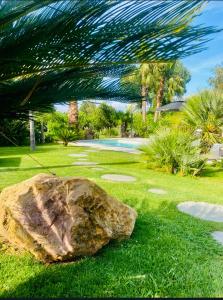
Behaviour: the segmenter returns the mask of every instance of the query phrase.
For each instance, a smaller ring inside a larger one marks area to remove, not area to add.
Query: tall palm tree
[[[156,122],[161,114],[157,109],[163,104],[164,96],[166,101],[166,102],[170,102],[173,98],[174,95],[181,95],[185,92],[186,88],[186,84],[190,79],[190,74],[180,61],[174,62],[157,64],[156,75],[156,81],[159,84],[155,87],[156,93],[155,100],[155,104],[154,121]]]
[[[73,100],[69,102],[68,119],[69,125],[78,128],[78,102],[75,100]]]
[[[31,151],[34,151],[36,147],[35,138],[35,128],[33,115],[32,111],[29,111],[29,119],[30,135],[30,147]]]
[[[146,122],[146,117],[147,107],[148,95],[150,91],[151,93],[156,83],[156,79],[155,74],[156,74],[157,64],[151,63],[142,63],[139,68],[131,73],[130,75],[123,77],[123,81],[125,82],[136,86],[136,88],[139,87],[141,95],[141,106],[142,118],[143,122]]]

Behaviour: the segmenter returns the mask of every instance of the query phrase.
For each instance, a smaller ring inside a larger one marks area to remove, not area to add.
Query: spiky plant
[[[201,146],[203,152],[208,152],[211,147],[214,143],[221,143],[223,140],[222,136],[223,130],[223,96],[220,92],[205,90],[196,95],[192,96],[187,102],[183,109],[184,117],[184,121],[191,131],[194,132],[197,130],[201,130]]]

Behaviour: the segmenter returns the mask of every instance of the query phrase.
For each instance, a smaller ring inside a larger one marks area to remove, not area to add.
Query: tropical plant
[[[179,173],[183,176],[189,174],[196,175],[200,173],[205,164],[205,160],[201,158],[200,153],[200,148],[193,143],[195,139],[189,132],[180,130],[173,130],[166,128],[167,129],[158,130],[154,136],[150,138],[150,142],[147,146],[143,146],[141,149],[145,152],[148,158],[148,167],[155,168],[164,169],[169,172],[173,174]]]
[[[158,64],[156,71],[156,83],[154,87],[155,91],[155,100],[154,107],[155,105],[154,119],[155,123],[157,121],[160,113],[157,109],[165,103],[172,101],[174,95],[179,96],[183,95],[186,91],[186,85],[190,79],[190,73],[183,65],[180,61],[178,61],[171,63],[166,63]]]
[[[136,91],[138,86],[138,92],[140,91],[142,99],[142,116],[143,122],[146,122],[146,104],[148,100],[153,104],[154,110],[154,121],[156,122],[158,120],[159,112],[155,109],[158,109],[162,104],[170,102],[173,98],[174,94],[178,96],[183,94],[186,90],[186,84],[190,79],[190,75],[187,69],[183,65],[179,60],[174,62],[164,63],[144,63],[140,65],[138,69],[134,71],[129,75],[124,77],[123,81],[130,84],[135,85],[135,89]]]
[[[204,153],[208,152],[211,147],[214,143],[222,143],[223,121],[223,94],[215,91],[208,90],[204,90],[198,94],[190,97],[187,102],[183,109],[184,117],[184,122],[191,131],[192,132],[200,131],[201,145],[202,150]]]
[[[63,142],[64,146],[67,146],[69,142],[73,141],[79,138],[75,127],[71,126],[68,121],[68,117],[67,114],[58,112],[54,112],[54,113],[48,115],[47,129],[46,136],[50,137],[54,140],[61,141]]]
[[[103,99],[107,95],[106,99],[133,101],[133,95],[124,93],[124,88],[120,89],[120,81],[107,83],[102,77],[118,77],[126,73],[127,64],[132,64],[146,62],[159,62],[177,58],[201,51],[208,34],[216,32],[215,29],[189,25],[203,5],[203,1],[198,0],[192,1],[119,1],[95,0],[93,5],[91,0],[81,1],[58,1],[52,0],[40,1],[29,0],[25,1],[2,1],[0,5],[1,10],[0,23],[0,35],[1,93],[0,110],[2,116],[26,116],[29,111],[46,111],[50,104],[68,101],[98,98]]]

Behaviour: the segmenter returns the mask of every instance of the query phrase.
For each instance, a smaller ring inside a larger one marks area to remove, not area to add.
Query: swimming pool
[[[102,145],[116,147],[123,147],[135,149],[138,148],[139,144],[134,144],[129,142],[129,143],[125,141],[113,139],[103,139],[99,140],[81,141],[84,142],[88,143],[90,142],[92,144]]]
[[[104,139],[84,140],[80,140],[72,144],[76,146],[81,146],[92,147],[94,148],[107,150],[120,151],[138,154],[142,152],[141,151],[137,149],[143,144],[148,143],[148,139],[144,138],[113,138],[109,139]]]

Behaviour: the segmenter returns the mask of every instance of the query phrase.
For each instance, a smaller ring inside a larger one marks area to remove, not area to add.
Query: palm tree
[[[73,100],[69,102],[68,118],[68,122],[70,126],[75,126],[73,127],[78,128],[78,102],[75,100]]]
[[[154,119],[155,123],[158,119],[161,113],[157,110],[160,106],[162,106],[164,98],[165,96],[165,100],[167,103],[172,100],[174,95],[182,95],[186,90],[186,85],[190,79],[190,74],[180,61],[176,61],[176,62],[157,64],[156,75],[158,85],[159,86],[155,87],[156,91],[155,104],[156,106],[154,114]]]
[[[44,1],[2,1],[1,6],[0,27],[0,58],[1,72],[0,76],[1,90],[0,112],[3,117],[9,115],[17,117],[30,111],[44,111],[53,103],[64,102],[74,98],[78,100],[86,99],[86,95],[92,99],[105,97],[108,92],[110,99],[115,95],[116,100],[121,98],[117,88],[104,89],[99,81],[104,77],[116,73],[118,77],[124,73],[118,69],[124,65],[146,62],[166,61],[199,52],[209,33],[217,32],[212,28],[205,28],[189,26],[189,23],[203,5],[203,1],[143,1],[95,1],[93,6],[89,1],[77,1],[69,0],[63,1],[48,0]],[[122,95],[121,99],[127,101],[129,96]]]
[[[36,147],[35,138],[35,130],[34,119],[32,111],[29,111],[29,118],[30,134],[30,147],[31,151],[34,151]]]
[[[135,85],[135,88],[139,87],[141,95],[141,108],[142,118],[143,122],[146,122],[146,118],[148,93],[152,91],[156,80],[155,73],[157,66],[157,64],[151,63],[142,63],[139,68],[133,71],[130,75],[123,77],[123,81],[132,85]]]

